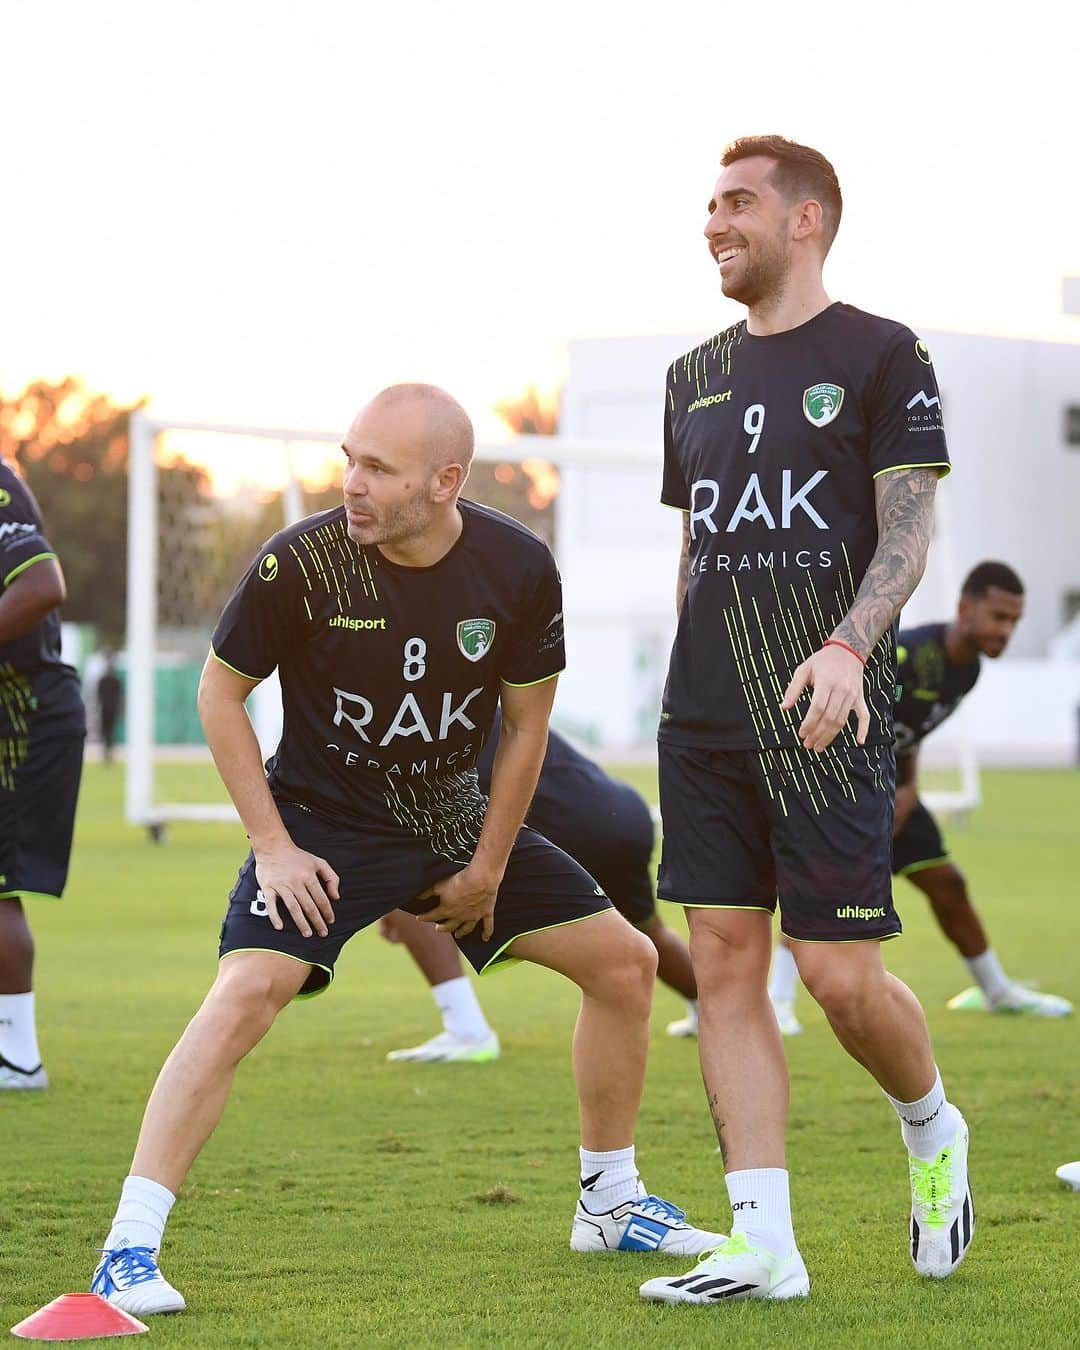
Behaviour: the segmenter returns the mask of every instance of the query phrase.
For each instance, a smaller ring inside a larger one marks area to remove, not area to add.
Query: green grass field
[[[944,1002],[969,980],[912,889],[900,882],[897,897],[908,931],[888,952],[891,965],[924,998],[946,1082],[971,1123],[978,1234],[966,1263],[947,1283],[920,1282],[907,1258],[905,1165],[894,1117],[875,1086],[838,1049],[817,1011],[802,997],[806,1034],[788,1044],[794,1086],[788,1147],[797,1235],[816,1286],[809,1302],[666,1309],[637,1299],[638,1282],[673,1265],[655,1256],[574,1257],[566,1247],[577,1179],[576,1118],[567,1047],[576,997],[556,976],[520,967],[481,982],[482,999],[504,1042],[504,1059],[488,1066],[387,1065],[385,1053],[437,1031],[433,1002],[403,953],[364,933],[344,953],[330,994],[291,1009],[242,1069],[224,1121],[184,1187],[168,1230],[163,1267],[189,1300],[188,1314],[151,1323],[156,1344],[206,1347],[407,1345],[708,1346],[728,1339],[755,1346],[1066,1346],[1080,1341],[1080,1197],[1059,1186],[1053,1168],[1080,1156],[1079,1026],[946,1013]],[[157,1069],[212,978],[223,902],[244,852],[239,827],[177,824],[161,848],[121,822],[122,770],[87,766],[69,895],[62,904],[36,903],[39,1017],[51,1091],[0,1098],[0,1331],[61,1292],[85,1288],[125,1174],[145,1098]],[[948,835],[1009,972],[1079,1001],[1080,775],[1061,773],[986,773],[984,808]],[[667,1039],[662,1027],[682,1006],[668,990],[657,990],[653,1049],[637,1144],[645,1181],[705,1226],[724,1226],[728,1211],[692,1043]],[[193,798],[210,791],[207,766],[166,765],[165,796]],[[651,795],[651,769],[626,774]]]

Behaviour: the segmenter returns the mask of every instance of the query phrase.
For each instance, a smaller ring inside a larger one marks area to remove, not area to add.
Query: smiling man
[[[581,1123],[581,1189],[569,1239],[575,1251],[657,1251],[675,1256],[702,1253],[721,1237],[690,1227],[680,1209],[646,1192],[638,1176],[632,1139],[645,1069],[656,949],[619,915],[585,869],[522,823],[542,764],[557,675],[564,666],[561,582],[548,547],[515,520],[459,498],[473,453],[472,425],[457,401],[433,386],[409,384],[386,389],[356,416],[345,439],[344,505],[287,528],[270,540],[238,586],[215,630],[198,697],[202,722],[216,763],[250,839],[251,849],[232,890],[221,936],[218,978],[158,1076],[92,1289],[135,1315],[181,1311],[186,1301],[161,1275],[156,1256],[176,1192],[224,1110],[236,1067],[291,1000],[328,989],[340,950],[351,936],[397,908],[409,909],[453,936],[477,972],[521,959],[554,969],[579,985],[583,996],[573,1044]],[[244,703],[253,688],[277,668],[285,713],[282,740],[265,773]],[[487,799],[477,788],[476,760],[499,703],[503,726]]]
[[[911,991],[883,968],[881,942],[901,932],[891,895],[895,620],[925,568],[937,479],[949,469],[938,392],[926,346],[905,326],[830,300],[821,281],[823,265],[840,223],[843,202],[835,172],[821,153],[776,136],[739,139],[724,153],[704,232],[726,296],[746,305],[748,317],[672,363],[666,380],[664,502],[683,512],[683,545],[677,592],[678,622],[658,734],[664,839],[657,894],[687,907],[698,996],[702,1071],[723,1155],[733,1218],[733,1237],[684,1278],[647,1281],[643,1296],[670,1302],[801,1297],[811,1285],[793,1234],[785,1156],[789,1076],[766,986],[776,899],[803,978],[845,1049],[874,1076],[900,1117],[911,1179],[910,1252],[919,1273],[943,1278],[964,1258],[974,1224],[967,1178],[967,1126],[945,1097],[921,1007]]]

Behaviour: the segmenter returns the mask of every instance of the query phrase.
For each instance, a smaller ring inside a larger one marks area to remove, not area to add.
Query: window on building
[[[1065,410],[1065,443],[1071,447],[1080,447],[1080,405],[1068,405]]]

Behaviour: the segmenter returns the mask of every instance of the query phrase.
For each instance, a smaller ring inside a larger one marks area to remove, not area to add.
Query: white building
[[[935,546],[931,569],[907,611],[910,622],[948,616],[962,575],[981,558],[998,557],[1015,566],[1027,586],[1026,616],[1005,659],[988,667],[966,722],[984,758],[1068,763],[1076,750],[1080,663],[1047,660],[1051,641],[1080,611],[1080,345],[944,333],[925,333],[938,374],[954,471],[939,490],[945,539]],[[619,473],[599,466],[569,467],[559,503],[559,552],[564,574],[570,663],[558,698],[561,723],[587,740],[615,746],[647,741],[653,734],[674,622],[673,597],[679,541],[679,515],[659,506],[664,377],[671,359],[700,342],[702,336],[667,336],[573,341],[559,431],[569,440],[603,441],[656,449]]]

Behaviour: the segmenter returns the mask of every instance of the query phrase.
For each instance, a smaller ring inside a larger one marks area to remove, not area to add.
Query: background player
[[[60,608],[66,596],[64,579],[56,554],[45,537],[40,512],[31,492],[10,466],[0,460],[0,1089],[42,1089],[48,1085],[37,1041],[33,987],[34,941],[22,901],[31,897],[60,898],[66,882],[85,737],[85,715],[76,672],[61,660]]]
[[[876,1078],[900,1118],[911,1182],[910,1254],[919,1273],[944,1278],[963,1258],[974,1227],[966,1164],[968,1127],[941,1087],[923,1011],[911,991],[883,968],[881,942],[901,932],[891,895],[895,620],[925,568],[937,479],[949,467],[936,384],[926,347],[904,326],[831,301],[822,286],[822,266],[839,224],[843,201],[833,167],[819,153],[776,136],[738,140],[725,152],[705,231],[725,295],[747,305],[748,318],[672,363],[666,388],[663,502],[684,512],[675,638],[659,730],[663,850],[657,894],[687,906],[698,989],[702,1070],[724,1158],[733,1217],[733,1237],[684,1278],[647,1281],[642,1296],[672,1302],[805,1295],[810,1283],[792,1231],[785,1153],[788,1078],[781,1038],[765,987],[777,898],[801,974],[844,1048]]]
[[[618,782],[556,732],[550,729],[543,766],[525,822],[580,863],[597,880],[622,915],[649,938],[658,952],[658,978],[687,999],[687,1017],[668,1026],[672,1035],[694,1035],[697,1029],[696,987],[688,945],[662,920],[656,908],[650,874],[655,832],[650,809],[640,794],[627,784]],[[403,943],[428,981],[443,1018],[444,1031],[418,1047],[390,1052],[388,1059],[402,1061],[488,1061],[499,1057],[499,1039],[487,1022],[472,985],[464,973],[459,951],[451,939],[402,910],[383,919],[379,931],[389,940]],[[477,762],[479,790],[488,793],[502,718],[499,713]]]
[[[161,1275],[156,1256],[176,1192],[224,1110],[236,1067],[292,999],[328,988],[340,950],[352,934],[405,905],[454,936],[478,971],[506,961],[529,960],[563,973],[583,990],[572,1052],[582,1126],[581,1189],[570,1238],[574,1250],[703,1251],[719,1239],[685,1224],[683,1211],[643,1192],[632,1143],[645,1066],[655,949],[618,914],[586,871],[522,823],[540,770],[557,674],[564,668],[561,585],[554,560],[543,542],[509,517],[458,499],[473,453],[473,428],[460,404],[430,385],[403,385],[386,390],[358,414],[345,437],[344,507],[309,518],[277,534],[243,578],[216,627],[198,698],[206,738],[251,842],[221,930],[219,977],[161,1071],[146,1109],[135,1155],[91,1288],[135,1315],[181,1311],[185,1300]],[[282,740],[266,774],[244,704],[253,687],[278,668],[284,709]],[[504,725],[486,802],[476,785],[475,759],[499,701]]]
[[[112,761],[119,721],[123,705],[123,685],[116,667],[116,658],[114,652],[107,652],[105,667],[98,680],[96,690],[99,730],[101,739],[103,762],[109,765]]]
[[[986,561],[974,567],[963,584],[956,614],[950,623],[933,623],[901,631],[898,650],[898,702],[895,713],[897,776],[893,869],[925,894],[941,929],[962,955],[978,985],[950,999],[948,1007],[1058,1017],[1071,1013],[1073,1007],[1066,999],[1029,990],[1007,977],[970,898],[965,877],[949,857],[937,823],[919,796],[918,757],[922,740],[952,714],[975,685],[980,672],[980,657],[996,659],[1003,654],[1023,613],[1024,587],[1017,573],[1004,562]]]

